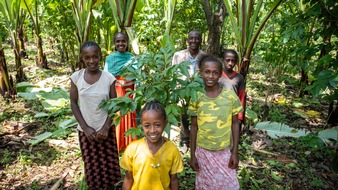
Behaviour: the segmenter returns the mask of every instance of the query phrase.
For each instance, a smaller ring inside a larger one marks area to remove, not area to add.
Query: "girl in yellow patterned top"
[[[238,97],[234,92],[223,88],[218,83],[219,79],[222,75],[222,62],[213,56],[207,54],[202,56],[198,62],[200,70],[200,74],[204,82],[205,94],[199,91],[197,101],[191,101],[188,112],[191,117],[191,126],[190,139],[191,157],[190,164],[193,170],[197,171],[195,186],[195,190],[204,189],[228,189],[230,190],[239,189],[239,183],[237,178],[236,169],[239,163],[238,154],[239,130],[238,117],[238,113],[242,111],[242,107]],[[233,142],[233,146],[230,150],[230,138]]]
[[[177,190],[179,186],[177,174],[183,170],[182,159],[180,153],[175,145],[162,136],[162,134],[168,122],[164,107],[156,100],[152,100],[145,105],[141,111],[141,123],[144,131],[145,137],[135,141],[128,145],[121,159],[120,166],[126,170],[126,173],[123,184],[123,190],[152,190],[150,189],[159,190]]]

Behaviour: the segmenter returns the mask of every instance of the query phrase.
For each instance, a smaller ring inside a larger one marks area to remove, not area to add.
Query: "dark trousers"
[[[189,147],[190,137],[190,125],[189,116],[187,114],[183,114],[181,115],[180,132],[180,146],[183,146],[183,144],[186,144],[187,147]]]

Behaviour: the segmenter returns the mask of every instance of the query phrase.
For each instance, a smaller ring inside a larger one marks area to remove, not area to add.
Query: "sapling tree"
[[[174,50],[169,48],[166,49],[162,48],[154,53],[155,52],[146,53],[139,56],[134,59],[134,65],[130,65],[126,67],[121,71],[121,75],[125,77],[128,80],[134,80],[136,84],[136,89],[132,90],[123,97],[113,99],[100,103],[104,110],[108,110],[109,114],[113,119],[114,123],[118,124],[120,115],[122,116],[135,110],[140,110],[142,106],[148,101],[152,99],[156,99],[164,105],[168,116],[168,125],[165,130],[169,135],[170,127],[172,125],[178,125],[181,113],[183,113],[183,106],[192,99],[197,100],[197,91],[204,91],[201,79],[199,76],[188,78],[188,62],[184,62],[181,64],[175,65],[171,65],[172,57]],[[134,99],[127,98],[129,95],[133,95]],[[119,110],[121,114],[117,114]]]

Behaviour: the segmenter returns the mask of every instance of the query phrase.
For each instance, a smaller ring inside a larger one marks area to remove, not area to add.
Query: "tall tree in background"
[[[224,1],[222,0],[201,0],[201,1],[206,18],[208,27],[208,35],[206,52],[213,53],[211,54],[219,55],[221,50],[220,42],[222,31],[224,20],[225,17],[227,13],[224,5]]]
[[[256,1],[254,0],[224,0],[224,3],[228,12],[231,25],[230,26],[234,33],[238,50],[240,56],[239,65],[239,70],[246,80],[246,76],[250,65],[250,59],[253,48],[259,35],[266,23],[278,6],[283,0],[274,0],[271,6],[267,7],[268,4],[261,0]],[[264,15],[263,10],[268,12]]]
[[[135,32],[133,30],[132,25],[131,27],[133,17],[137,2],[137,0],[108,0],[109,3],[112,11],[116,27],[118,32],[122,32],[127,33],[134,51],[137,54],[139,54],[139,49],[137,44],[137,40],[135,36]]]
[[[37,47],[38,52],[37,53],[36,63],[38,67],[47,69],[47,60],[46,56],[43,51],[43,46],[42,39],[41,35],[42,35],[39,18],[40,13],[38,7],[39,9],[39,4],[38,0],[22,0],[23,2],[23,6],[27,11],[30,18],[32,22],[34,27],[34,31],[35,43]]]
[[[178,1],[174,0],[165,0],[164,7],[164,16],[165,26],[165,30],[164,34],[162,38],[162,47],[167,47],[174,48],[174,45],[170,36],[172,25],[174,14],[176,3]]]
[[[76,34],[78,45],[78,47],[82,47],[81,46],[84,42],[88,41],[91,23],[92,11],[94,4],[97,1],[89,0],[71,0],[72,8],[72,12],[73,18],[75,22],[76,28]],[[78,61],[78,66],[80,69],[85,67],[85,66],[82,62]]]
[[[17,32],[20,25],[21,17],[20,13],[22,13],[20,5],[21,0],[3,0],[5,1],[0,1],[0,10],[5,18],[6,28],[11,37],[13,48],[15,59],[16,76],[16,80],[17,82],[21,82],[25,80],[26,79],[21,61],[20,52],[20,48],[18,40]],[[10,76],[8,74],[8,73],[4,75]],[[4,70],[5,73],[8,70]]]

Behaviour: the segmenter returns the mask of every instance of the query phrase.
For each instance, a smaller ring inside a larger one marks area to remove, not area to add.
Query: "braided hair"
[[[142,109],[140,115],[141,113],[141,117],[143,113],[150,110],[155,110],[161,112],[162,115],[164,120],[167,120],[167,117],[165,109],[161,103],[159,101],[155,100],[150,100],[152,101],[148,101]]]
[[[93,41],[86,41],[88,42],[84,42],[81,47],[80,50],[80,54],[82,54],[83,50],[88,47],[94,46],[95,47],[99,50],[101,58],[102,56],[102,54],[100,46],[95,42]]]
[[[202,69],[206,62],[210,62],[208,61],[214,62],[218,64],[221,70],[223,70],[223,65],[222,60],[221,62],[218,58],[211,54],[202,54],[198,60],[197,62],[199,70],[202,71]]]
[[[82,54],[85,48],[90,47],[95,47],[97,48],[99,52],[100,60],[102,60],[102,52],[100,47],[96,42],[92,41],[86,41],[88,42],[84,42],[81,47],[80,50],[80,63],[84,65],[82,58]]]

